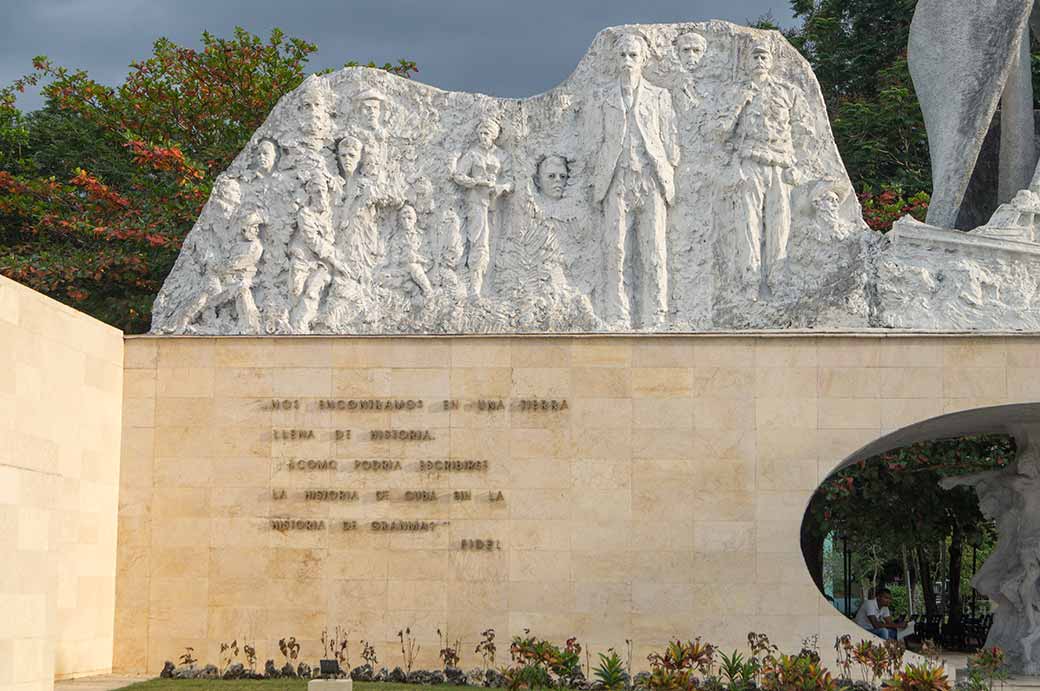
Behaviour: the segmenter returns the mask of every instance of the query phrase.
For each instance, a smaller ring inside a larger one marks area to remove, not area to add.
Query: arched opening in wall
[[[1030,428],[1040,429],[1036,403],[966,411],[920,423],[882,438],[843,460],[813,494],[803,518],[801,536],[803,556],[815,584],[836,609],[865,629],[883,637],[904,639],[911,648],[931,640],[946,650],[971,652],[985,645],[997,606],[1004,607],[1040,587],[1040,582],[1032,582],[1016,545],[999,541],[996,520],[1025,504],[1017,487],[1034,472],[1032,453],[1026,454]],[[1040,489],[1040,461],[1034,466]]]

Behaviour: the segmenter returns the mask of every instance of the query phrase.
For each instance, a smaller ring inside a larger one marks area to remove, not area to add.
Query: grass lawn
[[[154,679],[124,687],[125,691],[197,691],[214,689],[220,691],[305,691],[308,681],[297,679],[257,680],[192,680]],[[420,688],[424,691],[460,691],[460,687],[447,685],[422,686],[384,682],[354,682],[354,691],[415,691]]]

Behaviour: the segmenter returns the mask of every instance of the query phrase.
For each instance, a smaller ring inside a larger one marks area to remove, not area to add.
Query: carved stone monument
[[[909,64],[928,130],[934,185],[926,226],[908,218],[898,222],[889,236],[891,246],[878,258],[877,313],[880,326],[945,330],[1034,330],[1040,327],[1040,242],[1040,178],[1038,174],[1029,50],[1030,15],[1034,0],[1001,0],[984,4],[970,0],[922,0],[917,6],[910,34]],[[987,224],[966,233],[952,230],[962,215],[965,193],[998,105],[1000,109],[1001,148],[998,198],[1001,204]]]
[[[927,226],[905,218],[886,237],[867,228],[834,144],[820,90],[807,64],[781,35],[720,22],[615,27],[600,33],[569,79],[545,94],[518,101],[443,91],[366,67],[311,78],[280,101],[237,159],[221,177],[155,303],[152,332],[180,334],[398,334],[572,332],[672,332],[788,328],[856,329],[870,327],[935,330],[1040,329],[1040,181],[1029,182],[1036,161],[1031,124],[1016,115],[1032,94],[1018,55],[1026,38],[1029,0],[1002,0],[987,9],[966,0],[921,1],[913,26],[910,57],[930,135],[936,186]],[[988,224],[965,234],[952,229],[979,147],[1003,94],[1002,205]]]
[[[373,69],[351,68],[312,78],[283,98],[219,182],[154,305],[153,332],[180,334],[296,334],[693,331],[721,328],[864,327],[871,323],[870,259],[879,239],[865,225],[833,142],[820,90],[807,64],[780,34],[718,22],[618,27],[601,31],[569,80],[547,93],[520,101],[446,92]]]

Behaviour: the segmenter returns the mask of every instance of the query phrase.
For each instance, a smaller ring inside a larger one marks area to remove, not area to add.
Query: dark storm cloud
[[[161,35],[183,44],[196,45],[203,30],[226,37],[237,24],[264,36],[274,27],[317,44],[320,50],[312,59],[311,68],[338,67],[348,60],[386,62],[408,57],[420,64],[419,80],[445,89],[475,91],[506,97],[523,97],[550,89],[570,73],[598,30],[611,25],[716,19],[746,22],[769,12],[783,25],[791,23],[788,1],[782,0],[417,0],[0,0],[0,82],[5,84],[30,70],[32,56],[44,53],[61,65],[86,69],[96,80],[113,85],[122,81],[130,61],[148,56],[152,42]],[[30,95],[19,100],[23,108],[38,107],[40,98]]]

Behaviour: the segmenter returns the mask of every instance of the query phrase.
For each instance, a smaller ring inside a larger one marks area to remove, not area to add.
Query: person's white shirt
[[[892,615],[888,607],[879,608],[878,604],[876,599],[866,599],[860,606],[855,617],[855,622],[862,628],[870,630],[876,628],[870,621],[870,617],[873,616],[880,623]]]

